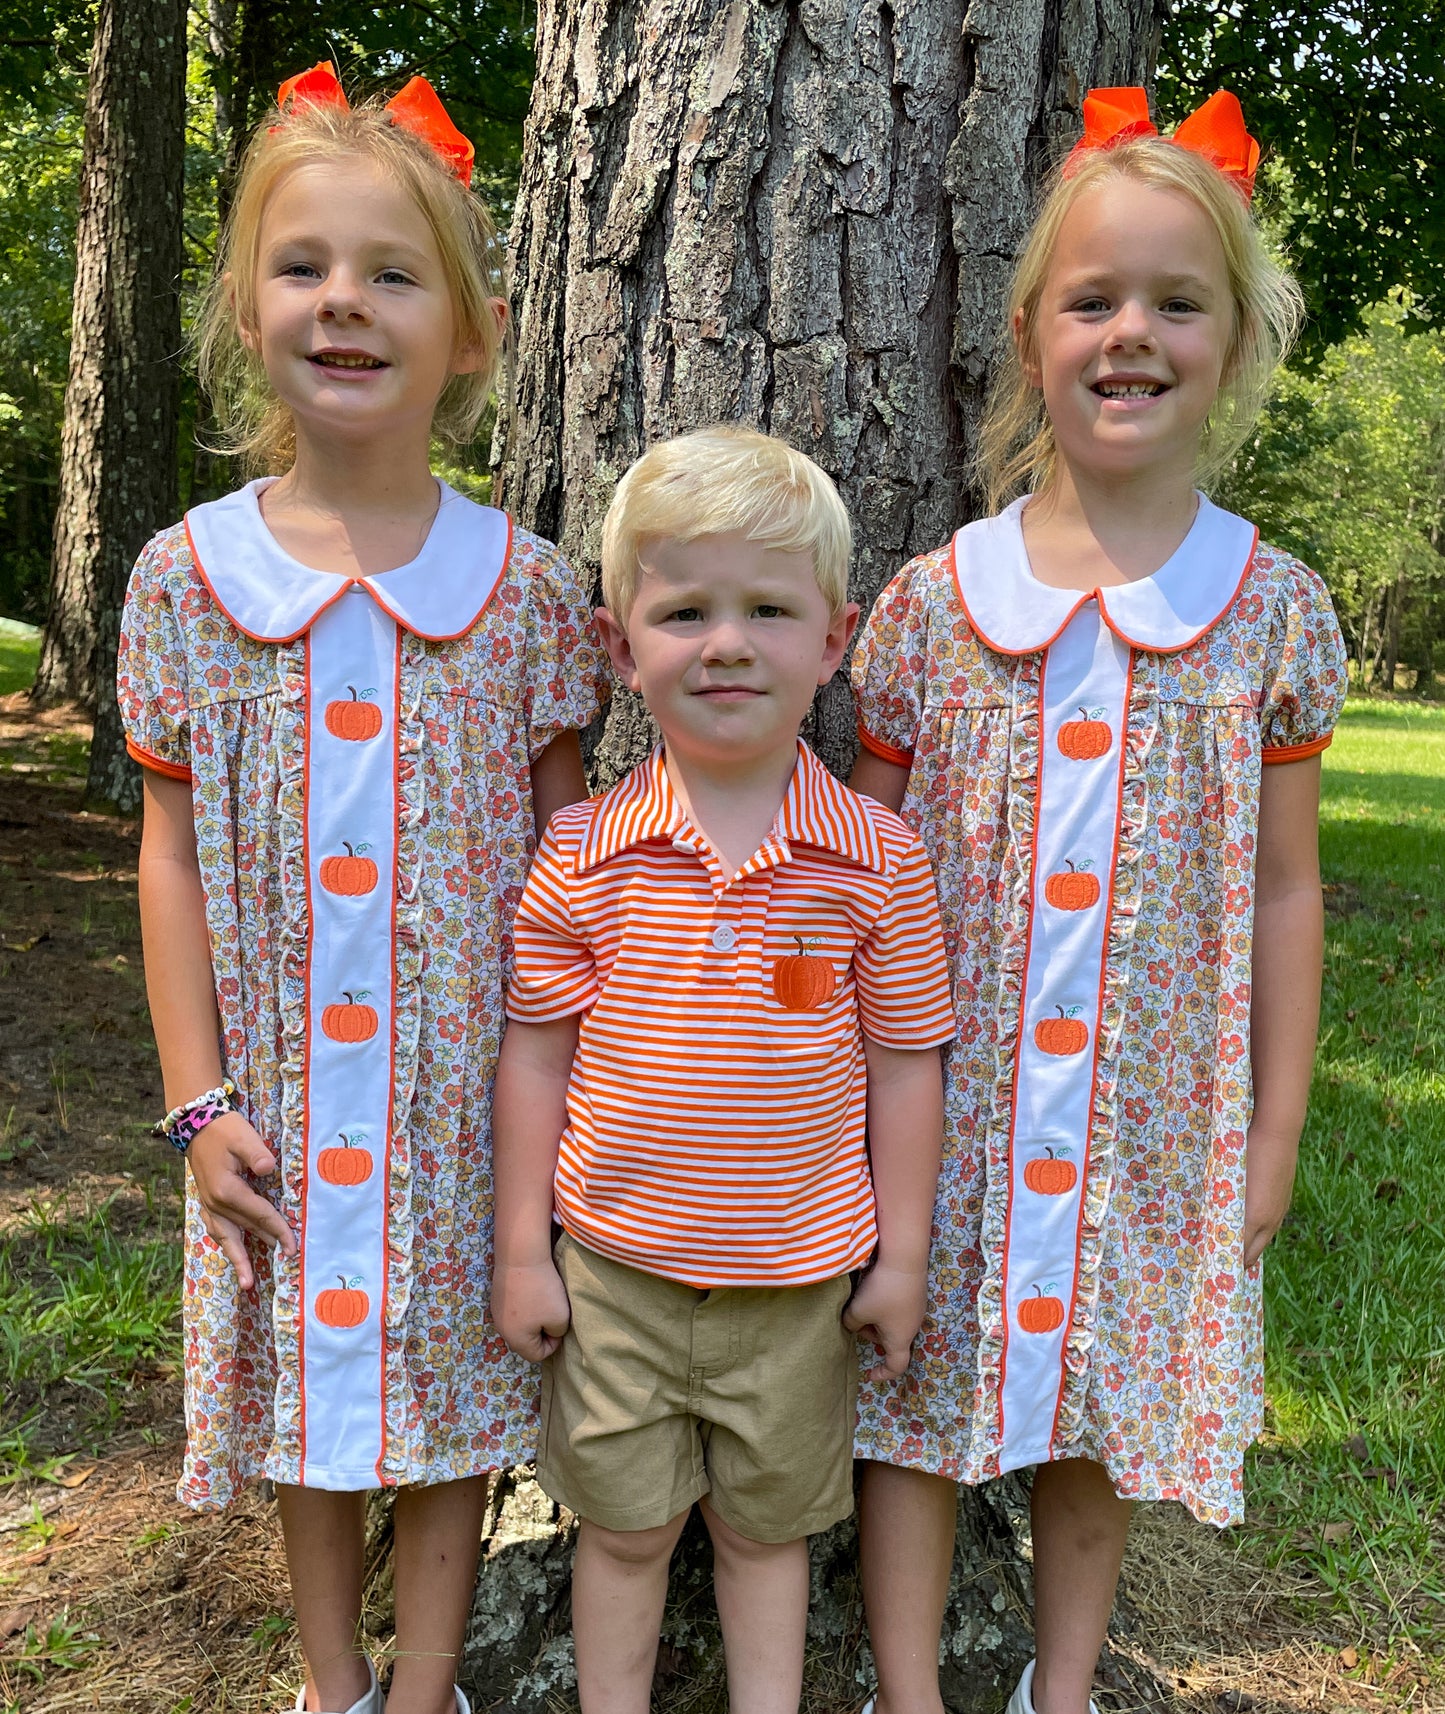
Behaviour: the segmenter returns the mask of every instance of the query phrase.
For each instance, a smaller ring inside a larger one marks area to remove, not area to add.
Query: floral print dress
[[[253,1125],[279,1157],[279,1172],[260,1184],[297,1231],[300,1255],[290,1262],[253,1242],[257,1289],[247,1294],[205,1229],[188,1182],[184,1282],[187,1448],[179,1498],[198,1508],[222,1507],[249,1477],[342,1490],[451,1480],[514,1464],[533,1453],[537,1371],[508,1353],[487,1317],[491,1253],[490,1095],[503,1021],[511,925],[534,844],[530,765],[558,735],[588,723],[611,686],[582,589],[554,548],[447,489],[422,553],[406,566],[360,580],[319,572],[289,558],[266,529],[254,483],[154,538],[136,564],[123,619],[117,688],[131,751],[144,766],[191,783],[225,1065]]]
[[[1241,1266],[1245,1137],[1251,1113],[1249,1034],[1255,843],[1262,765],[1313,756],[1328,744],[1347,685],[1340,631],[1320,579],[1201,496],[1194,526],[1176,554],[1152,578],[1089,593],[1051,588],[1032,577],[1020,528],[1022,501],[908,565],[877,601],[854,663],[863,744],[910,771],[903,817],[919,829],[935,864],[960,1026],[949,1056],[944,1164],[935,1216],[930,1313],[905,1377],[861,1390],[857,1454],[973,1483],[1036,1462],[1084,1456],[1104,1465],[1122,1496],[1179,1499],[1200,1519],[1223,1525],[1241,1517],[1243,1451],[1259,1431],[1262,1399],[1260,1269]]]

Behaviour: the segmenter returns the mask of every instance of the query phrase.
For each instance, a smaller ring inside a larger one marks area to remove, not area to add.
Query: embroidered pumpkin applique
[[[1088,872],[1091,863],[1087,858],[1082,865],[1076,865],[1072,859],[1066,859],[1069,869],[1048,876],[1045,883],[1045,901],[1058,910],[1077,911],[1092,907],[1100,898],[1100,884],[1096,876]]]
[[[362,1281],[358,1276],[347,1278],[338,1274],[339,1287],[325,1290],[318,1294],[315,1303],[315,1312],[318,1320],[328,1327],[343,1329],[359,1326],[366,1318],[370,1307],[368,1294],[361,1289]]]
[[[324,858],[320,866],[320,882],[323,889],[329,893],[345,896],[364,895],[374,890],[378,881],[378,869],[374,860],[359,854],[369,849],[365,843],[355,846],[343,840],[346,856],[330,855]]]
[[[1063,1195],[1072,1190],[1077,1180],[1077,1171],[1071,1162],[1060,1157],[1066,1151],[1049,1148],[1045,1156],[1029,1159],[1024,1168],[1024,1183],[1027,1188],[1041,1195]]]
[[[332,1146],[321,1150],[317,1158],[317,1171],[323,1180],[336,1186],[354,1186],[365,1182],[370,1178],[373,1168],[373,1158],[369,1150],[362,1146],[366,1139],[364,1131],[353,1134],[338,1133],[343,1147]]]
[[[1057,736],[1057,746],[1065,757],[1075,760],[1091,760],[1106,754],[1112,745],[1112,734],[1110,728],[1100,717],[1104,711],[1101,707],[1091,710],[1080,707],[1080,720],[1066,722],[1060,726]]]
[[[816,939],[806,941],[800,936],[794,936],[799,952],[787,955],[775,961],[772,974],[772,984],[775,997],[786,1010],[799,1011],[815,1009],[824,1005],[832,998],[836,988],[836,974],[831,961],[813,955],[811,949],[818,944]]]
[[[1043,1287],[1036,1285],[1032,1288],[1036,1295],[1021,1302],[1018,1309],[1018,1325],[1024,1333],[1049,1333],[1058,1329],[1064,1322],[1064,1305],[1060,1297],[1046,1294]]]
[[[322,1029],[325,1035],[332,1040],[345,1043],[356,1043],[371,1039],[376,1033],[379,1026],[378,1014],[372,1006],[363,1003],[369,991],[362,990],[357,992],[345,991],[345,1004],[330,1004],[324,1008],[322,1016]]]
[[[1044,1053],[1057,1056],[1070,1056],[1083,1052],[1088,1043],[1088,1027],[1077,1015],[1081,1008],[1076,1006],[1067,1010],[1057,1006],[1058,1017],[1041,1019],[1035,1026],[1034,1037],[1037,1047]]]
[[[362,742],[375,737],[381,730],[383,721],[380,708],[365,699],[376,694],[370,689],[359,693],[354,687],[347,685],[351,700],[335,700],[326,705],[324,716],[325,728],[334,736],[344,740]]]

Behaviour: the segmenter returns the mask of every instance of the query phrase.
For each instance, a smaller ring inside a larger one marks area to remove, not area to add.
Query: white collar
[[[287,554],[265,526],[258,495],[274,479],[260,479],[218,500],[191,509],[185,520],[194,563],[211,594],[238,629],[259,642],[288,643],[310,628],[322,611],[352,587],[363,586],[395,621],[424,640],[443,641],[463,636],[475,625],[507,567],[512,525],[506,514],[471,502],[442,482],[439,509],[419,554],[410,562],[374,576],[355,578],[307,567]]]
[[[1089,591],[1056,588],[1037,581],[1029,565],[1020,522],[1027,495],[995,516],[964,526],[951,543],[954,575],[961,602],[977,635],[993,651],[1012,656],[1048,648],[1084,603],[1097,599],[1103,621],[1129,647],[1170,654],[1188,647],[1221,620],[1238,595],[1253,558],[1259,532],[1245,520],[1219,508],[1200,493],[1197,514],[1182,544],[1157,572],[1133,582]]]

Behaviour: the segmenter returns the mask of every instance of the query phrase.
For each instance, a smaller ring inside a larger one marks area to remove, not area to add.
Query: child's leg
[[[951,1571],[958,1497],[954,1482],[925,1472],[869,1461],[863,1468],[859,1512],[861,1576],[869,1635],[878,1675],[877,1714],[942,1714],[938,1664],[941,1630]]]
[[[1133,1502],[1118,1497],[1102,1465],[1077,1459],[1039,1465],[1035,1472],[1031,1503],[1035,1591],[1036,1668],[1031,1692],[1036,1714],[1087,1714],[1094,1673],[1105,1638],[1123,1558]]]
[[[397,1492],[394,1519],[395,1538],[396,1644],[395,1664],[386,1705],[389,1714],[455,1714],[454,1679],[472,1601],[487,1489],[486,1477],[479,1476],[430,1486],[402,1488]]]
[[[724,1643],[730,1714],[796,1714],[801,1695],[809,1586],[809,1567],[806,1537],[784,1543],[764,1543],[744,1537],[723,1521],[705,1499],[699,1503],[713,1543],[715,1592]]]
[[[660,1527],[634,1531],[613,1531],[584,1520],[580,1523],[572,1577],[572,1606],[579,1698],[583,1714],[648,1714],[671,1556],[688,1514],[685,1510]]]
[[[371,1680],[358,1638],[362,1596],[365,1494],[277,1485],[277,1497],[299,1634],[307,1668],[307,1708],[315,1710],[345,1710],[366,1693]]]

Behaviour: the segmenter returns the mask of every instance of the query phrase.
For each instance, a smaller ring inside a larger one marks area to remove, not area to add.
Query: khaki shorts
[[[536,1478],[547,1495],[584,1519],[616,1532],[658,1528],[705,1495],[722,1520],[745,1538],[768,1543],[789,1541],[826,1529],[852,1512],[852,1444],[858,1365],[856,1341],[840,1320],[852,1286],[848,1275],[805,1286],[699,1289],[633,1269],[589,1250],[563,1234],[555,1258],[571,1303],[571,1326],[557,1351],[542,1366],[542,1432]]]

